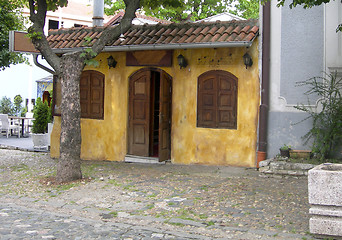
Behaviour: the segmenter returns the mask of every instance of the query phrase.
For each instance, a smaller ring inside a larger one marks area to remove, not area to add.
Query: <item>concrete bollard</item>
[[[324,236],[335,237],[342,237],[342,164],[334,164],[326,163],[318,166],[308,171],[308,186],[309,202],[311,206],[309,211],[310,217],[309,228],[310,226],[310,233]]]

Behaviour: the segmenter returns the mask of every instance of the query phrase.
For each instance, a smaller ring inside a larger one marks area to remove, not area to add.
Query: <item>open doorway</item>
[[[171,78],[164,70],[147,68],[138,71],[131,76],[129,82],[129,113],[128,136],[128,154],[131,155],[158,158],[160,162],[170,158],[171,128]]]

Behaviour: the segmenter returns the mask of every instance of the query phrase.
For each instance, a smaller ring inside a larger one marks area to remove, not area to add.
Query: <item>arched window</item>
[[[228,72],[219,70],[212,70],[204,73],[198,77],[198,85],[197,108],[197,127],[212,128],[216,128],[237,129],[237,102],[238,80],[234,75]]]
[[[83,71],[81,76],[80,83],[80,93],[81,115],[82,118],[103,119],[104,117],[104,81],[105,77],[102,73],[95,71]]]

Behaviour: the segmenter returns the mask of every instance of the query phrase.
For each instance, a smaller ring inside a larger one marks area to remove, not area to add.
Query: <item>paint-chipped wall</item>
[[[258,111],[259,101],[258,44],[255,40],[253,46],[247,50],[253,59],[253,66],[246,69],[243,63],[242,57],[246,52],[246,48],[191,49],[185,50],[175,50],[173,54],[173,66],[161,68],[172,77],[172,121],[171,144],[171,159],[173,163],[186,164],[227,165],[254,167],[255,163]],[[96,59],[100,62],[100,66],[94,69],[87,66],[86,70],[94,70],[102,72],[106,76],[105,83],[104,120],[81,119],[82,135],[81,159],[123,161],[127,151],[127,129],[129,76],[143,67],[125,67],[125,52],[116,53],[103,53]],[[197,111],[197,79],[200,74],[212,70],[223,70],[234,74],[238,79],[238,102],[237,129],[212,129],[196,127]],[[55,126],[52,135],[51,154],[54,158],[59,156],[59,150],[60,118],[55,116]],[[177,57],[181,53],[187,60],[189,65],[181,70],[177,63]],[[119,62],[115,68],[108,69],[106,59],[110,54]]]

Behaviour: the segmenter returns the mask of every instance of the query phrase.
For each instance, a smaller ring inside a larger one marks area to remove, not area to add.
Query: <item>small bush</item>
[[[42,98],[38,98],[34,107],[33,111],[34,115],[33,116],[35,120],[33,120],[33,130],[32,128],[33,133],[42,133],[40,134],[47,132],[47,127],[49,122],[50,122],[49,118],[50,119],[49,107],[47,101],[46,101],[43,103],[41,99]]]
[[[326,77],[314,77],[302,82],[297,83],[300,86],[309,86],[309,90],[304,94],[309,95],[318,95],[320,98],[319,102],[320,102],[323,110],[318,111],[310,106],[310,101],[308,100],[308,105],[301,104],[296,106],[296,108],[309,114],[308,118],[312,118],[313,122],[313,126],[310,130],[304,137],[307,141],[312,138],[313,140],[313,146],[312,150],[322,162],[327,158],[332,158],[336,148],[341,146],[342,134],[342,101],[341,97],[342,85],[342,78],[338,78],[336,73],[334,74],[326,74]]]

